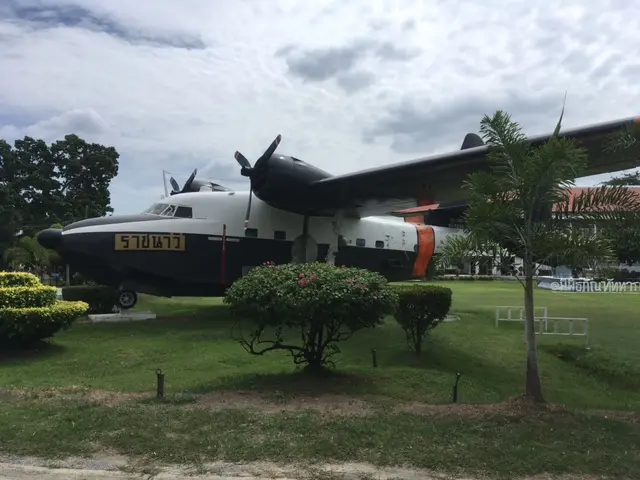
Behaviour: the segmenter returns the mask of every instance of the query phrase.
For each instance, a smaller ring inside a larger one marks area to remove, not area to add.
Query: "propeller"
[[[253,176],[255,169],[244,155],[237,150],[234,155],[235,159],[241,167],[241,175],[249,178],[250,184],[249,199],[244,224],[245,231],[248,228],[253,190]],[[255,163],[256,167],[260,162],[261,160],[265,160],[271,157],[280,143],[282,138],[279,133],[274,140],[261,156],[258,159]]]
[[[192,173],[186,182],[182,189],[180,189],[179,185],[173,176],[170,179],[170,183],[173,189],[170,193],[170,195],[173,195],[189,191],[190,188],[197,174],[197,167]]]
[[[174,177],[171,177],[170,179],[170,183],[172,187],[172,190],[170,194],[173,195],[180,192],[180,188],[178,183],[177,182]]]

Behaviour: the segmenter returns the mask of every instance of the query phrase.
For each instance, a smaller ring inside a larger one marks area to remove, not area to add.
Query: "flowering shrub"
[[[394,313],[397,303],[397,296],[384,277],[377,273],[362,269],[337,267],[322,263],[276,265],[268,263],[250,271],[247,275],[236,281],[228,290],[224,301],[238,320],[241,332],[239,341],[249,353],[260,355],[273,350],[285,350],[290,352],[296,364],[304,364],[308,370],[318,371],[330,363],[329,357],[338,352],[337,343],[347,339],[358,330],[376,327],[386,315]],[[242,334],[243,327],[250,323],[248,338]]]

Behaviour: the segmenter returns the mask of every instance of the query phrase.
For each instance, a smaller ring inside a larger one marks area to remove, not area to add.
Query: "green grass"
[[[214,459],[232,462],[243,462],[275,459],[281,462],[369,462],[380,465],[408,465],[440,471],[459,471],[463,473],[481,473],[508,478],[518,475],[548,472],[582,474],[594,473],[635,478],[640,470],[640,433],[637,427],[623,422],[594,417],[567,414],[479,418],[421,418],[411,414],[381,413],[374,417],[321,415],[313,412],[284,413],[267,415],[244,410],[212,411],[205,409],[186,409],[171,405],[155,406],[137,404],[126,406],[100,407],[80,402],[63,403],[24,401],[18,405],[9,404],[0,414],[0,444],[14,453],[46,455],[52,457],[63,455],[90,455],[98,446],[163,463],[183,463],[200,464]]]
[[[573,412],[525,416],[485,415],[420,415],[393,410],[390,405],[404,403],[449,404],[456,372],[461,372],[460,402],[467,404],[500,403],[524,391],[524,339],[521,324],[493,326],[496,305],[522,305],[522,288],[515,282],[445,282],[454,291],[452,312],[462,321],[440,325],[429,338],[423,358],[416,360],[407,350],[404,334],[391,318],[376,330],[360,332],[342,345],[337,368],[341,374],[322,381],[310,381],[294,375],[292,361],[283,353],[273,352],[261,357],[249,355],[230,336],[232,323],[220,299],[161,299],[143,296],[137,310],[154,309],[163,319],[123,324],[79,324],[55,337],[50,347],[26,355],[0,354],[0,387],[40,391],[47,388],[72,386],[121,392],[136,392],[149,399],[154,395],[157,367],[165,371],[168,402],[138,401],[109,405],[84,399],[37,398],[0,391],[0,449],[15,453],[70,455],[107,447],[143,457],[153,451],[166,461],[193,461],[207,459],[248,460],[269,459],[282,461],[305,460],[366,461],[381,464],[406,464],[444,470],[524,474],[555,472],[627,474],[640,471],[640,459],[631,453],[640,449],[640,429],[637,424],[581,414],[577,410],[639,410],[640,399],[640,294],[573,294],[536,290],[536,305],[548,307],[550,316],[589,317],[591,350],[583,349],[581,340],[539,339],[543,385],[548,401],[565,405]],[[303,395],[344,394],[383,406],[375,415],[338,415],[300,410],[266,414],[243,409],[219,410],[193,407],[190,395],[227,390],[253,390],[277,402]],[[377,350],[379,366],[373,369],[370,349]]]
[[[55,337],[52,347],[28,356],[4,358],[0,364],[0,385],[12,387],[60,387],[72,385],[103,389],[136,392],[154,391],[156,368],[165,371],[167,392],[201,392],[229,388],[299,391],[300,385],[290,383],[288,376],[294,368],[285,353],[273,352],[261,357],[250,355],[230,338],[232,325],[226,309],[218,299],[163,299],[144,297],[138,310],[152,309],[165,318],[157,321],[122,324],[79,324]],[[400,400],[448,404],[456,372],[461,372],[460,400],[465,403],[500,402],[520,393],[523,387],[524,343],[521,324],[494,326],[495,305],[521,305],[522,291],[518,284],[507,282],[447,282],[454,291],[452,313],[460,316],[461,322],[441,324],[429,338],[424,356],[418,361],[407,351],[404,334],[391,318],[378,329],[359,332],[349,341],[344,343],[337,367],[339,371],[353,374],[351,380],[340,383],[340,389],[347,388],[349,394],[364,394]],[[572,294],[536,290],[537,305],[547,306],[551,316],[587,316],[590,321],[591,351],[580,348],[582,341],[546,337],[540,340],[540,362],[545,392],[549,401],[576,408],[639,409],[640,403],[640,294]],[[380,367],[372,368],[371,351],[375,347]]]

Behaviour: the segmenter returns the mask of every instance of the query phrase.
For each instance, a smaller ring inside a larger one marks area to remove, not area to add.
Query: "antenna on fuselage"
[[[164,196],[164,198],[168,197],[169,196],[168,192],[166,176],[167,173],[171,173],[163,169],[162,171],[163,177]]]

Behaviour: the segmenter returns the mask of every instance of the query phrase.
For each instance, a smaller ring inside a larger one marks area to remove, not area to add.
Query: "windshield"
[[[150,207],[142,213],[149,214],[167,216],[173,216],[176,208],[175,205],[171,205],[163,203],[155,203]]]

